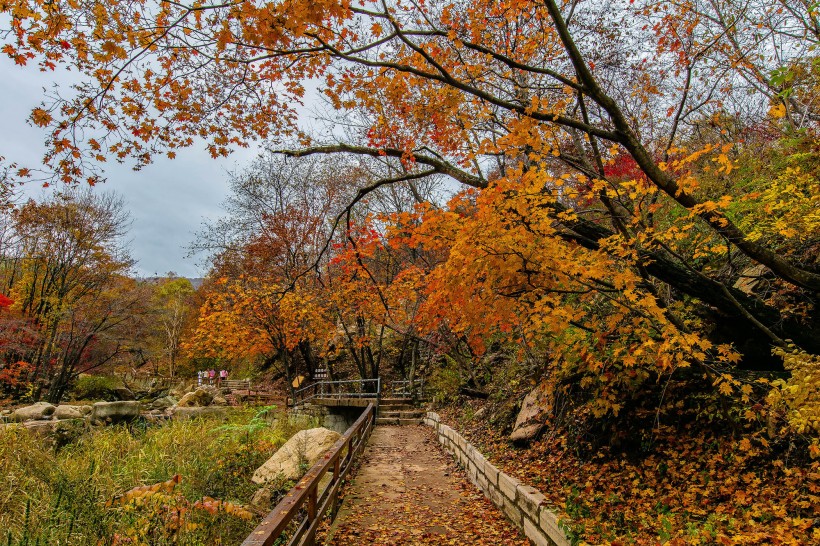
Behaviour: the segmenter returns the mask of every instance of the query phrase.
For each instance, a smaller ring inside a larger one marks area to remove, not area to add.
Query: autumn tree
[[[261,157],[248,169],[231,177],[232,192],[226,204],[226,217],[209,226],[200,236],[195,246],[199,250],[209,252],[213,261],[212,282],[205,291],[206,301],[200,310],[199,323],[192,345],[193,351],[212,356],[244,355],[261,358],[269,366],[278,364],[289,381],[299,373],[310,375],[318,367],[326,336],[321,333],[334,328],[323,313],[323,303],[314,290],[321,290],[321,264],[326,263],[334,226],[332,219],[346,198],[345,188],[328,162],[313,161],[296,162],[269,155]]]
[[[155,300],[157,314],[156,318],[162,330],[163,336],[163,352],[168,364],[167,368],[169,377],[175,377],[178,369],[178,360],[181,353],[181,344],[185,328],[189,326],[192,314],[194,289],[190,281],[185,278],[178,278],[172,275],[156,289]]]
[[[47,161],[67,179],[75,179],[90,160],[132,155],[143,165],[154,153],[192,144],[194,135],[206,138],[214,156],[256,136],[295,135],[292,104],[302,96],[304,78],[323,76],[325,93],[337,109],[356,112],[359,131],[349,143],[309,146],[291,154],[340,152],[402,160],[397,174],[382,180],[419,179],[438,172],[475,188],[489,185],[488,164],[497,163],[500,176],[514,179],[521,168],[554,173],[559,165],[568,169],[567,190],[545,185],[556,201],[547,210],[568,228],[560,237],[595,247],[613,236],[635,250],[635,264],[644,274],[741,321],[779,345],[786,336],[815,351],[811,335],[772,306],[733,287],[738,271],[726,278],[698,270],[692,256],[669,244],[668,226],[655,224],[660,215],[687,216],[705,234],[699,247],[725,246],[724,261],[732,257],[764,266],[795,291],[817,292],[820,278],[811,267],[749,235],[727,209],[730,201],[711,198],[699,185],[696,159],[714,160],[709,169],[728,176],[733,168],[730,151],[741,143],[698,143],[690,130],[695,122],[723,111],[733,112],[743,125],[765,120],[772,104],[792,126],[812,127],[811,100],[805,99],[806,71],[801,68],[817,38],[811,23],[816,17],[809,4],[770,7],[766,2],[746,10],[731,2],[712,8],[644,3],[548,2],[509,5],[488,3],[360,4],[325,2],[309,9],[301,2],[270,4],[154,4],[138,1],[111,5],[7,3],[4,7],[13,17],[5,52],[21,64],[37,61],[45,68],[67,62],[89,76],[77,95],[34,110],[33,123],[54,127]],[[622,157],[634,162],[639,178],[620,179],[607,173],[607,165]],[[601,206],[577,215],[590,198]],[[758,29],[740,41],[741,28]],[[76,139],[84,126],[88,139]]]
[[[4,317],[5,333],[10,337],[4,345],[4,368],[25,362],[29,369],[26,381],[34,386],[33,397],[44,395],[51,401],[58,401],[77,374],[109,362],[123,351],[123,324],[128,322],[141,301],[125,276],[132,263],[121,243],[128,218],[119,199],[109,194],[96,195],[86,191],[58,194],[44,202],[29,201],[7,213],[14,236],[13,243],[4,248],[2,278],[13,303]]]

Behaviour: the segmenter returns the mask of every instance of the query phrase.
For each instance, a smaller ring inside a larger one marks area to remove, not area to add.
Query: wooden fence
[[[314,546],[316,531],[324,516],[329,512],[332,521],[338,508],[340,487],[355,461],[364,449],[375,422],[375,406],[371,403],[366,408],[360,417],[342,436],[323,457],[319,459],[245,540],[241,546],[272,546],[273,544],[309,546]],[[323,490],[319,491],[320,483],[328,472],[332,472],[332,477]],[[281,537],[286,531],[288,537]]]

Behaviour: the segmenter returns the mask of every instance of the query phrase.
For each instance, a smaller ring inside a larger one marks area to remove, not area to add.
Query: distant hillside
[[[138,278],[138,280],[148,283],[157,284],[164,281],[169,279],[171,277],[158,276],[152,277]],[[186,278],[192,285],[195,290],[199,289],[205,281],[205,278]]]

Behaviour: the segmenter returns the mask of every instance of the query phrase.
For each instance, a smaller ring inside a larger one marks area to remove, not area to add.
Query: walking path
[[[327,546],[375,545],[380,546],[436,545],[524,546],[530,544],[468,480],[464,472],[458,469],[451,457],[440,450],[432,430],[426,426],[379,426],[374,429],[362,459],[360,468],[348,490],[338,516],[324,541]]]

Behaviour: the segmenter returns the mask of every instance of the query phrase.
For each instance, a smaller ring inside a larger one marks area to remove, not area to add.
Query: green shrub
[[[431,374],[428,383],[429,388],[433,401],[437,403],[454,400],[458,393],[459,389],[462,385],[462,379],[457,364],[451,357],[444,355],[444,359],[439,366]]]
[[[122,386],[121,382],[114,377],[98,375],[81,375],[77,380],[71,391],[72,397],[77,400],[105,400],[112,401],[117,399],[115,391]]]

